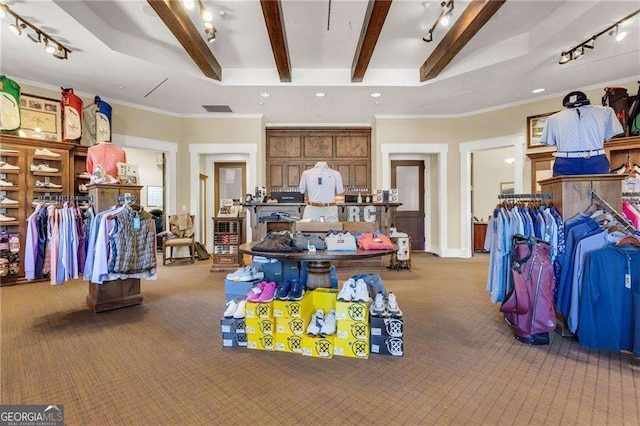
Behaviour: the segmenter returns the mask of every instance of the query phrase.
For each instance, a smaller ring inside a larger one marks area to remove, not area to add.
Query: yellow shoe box
[[[247,319],[254,318],[263,318],[267,319],[273,317],[273,302],[265,303],[246,302],[245,309],[245,316]]]
[[[255,334],[247,334],[247,348],[250,349],[270,351],[274,350],[275,343],[275,339],[273,335]]]
[[[301,300],[297,301],[289,301],[273,300],[273,317],[297,318],[313,315],[313,299],[312,292],[306,292]]]
[[[277,351],[300,354],[302,353],[302,344],[303,336],[297,335],[275,334],[275,344],[274,349]]]
[[[313,297],[313,309],[312,314],[316,312],[318,309],[322,309],[325,315],[331,310],[336,308],[337,295],[339,291],[334,289],[318,288],[312,291]]]
[[[303,318],[288,318],[280,317],[275,319],[275,328],[276,334],[293,335],[301,335],[305,334],[310,321],[310,316],[308,315]]]
[[[364,339],[368,342],[370,334],[370,330],[369,326],[367,322],[355,321],[337,320],[337,328],[336,335],[337,339]]]
[[[334,355],[339,356],[355,358],[362,359],[368,359],[369,355],[369,339],[336,339],[334,347]]]
[[[245,321],[245,330],[246,334],[256,334],[273,335],[275,330],[275,323],[273,319],[253,318],[247,318]]]
[[[367,322],[369,317],[369,302],[345,302],[337,301],[336,306],[336,318],[338,321],[342,320]]]
[[[312,337],[304,334],[302,341],[302,355],[320,358],[325,358],[329,359],[332,358],[334,351],[334,336],[322,337]]]

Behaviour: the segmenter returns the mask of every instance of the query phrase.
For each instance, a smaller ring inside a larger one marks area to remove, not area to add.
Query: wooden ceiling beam
[[[362,82],[372,56],[392,2],[392,0],[369,0],[357,48],[354,57],[351,71],[352,75],[351,82]]]
[[[289,55],[285,28],[281,4],[280,0],[260,0],[266,27],[268,32],[273,53],[281,82],[291,82],[291,67]]]
[[[206,43],[198,30],[182,6],[180,1],[172,0],[147,0],[150,5],[173,34],[196,64],[207,77],[220,81],[222,80],[222,70],[220,65]]]
[[[432,79],[438,76],[444,69],[463,48],[500,8],[506,0],[473,0],[465,9],[462,14],[456,21],[449,31],[445,35],[442,40],[420,68],[420,80],[424,81]]]

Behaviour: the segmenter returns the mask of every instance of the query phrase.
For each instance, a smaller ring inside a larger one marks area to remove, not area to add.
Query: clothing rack
[[[549,193],[535,193],[533,194],[502,194],[498,195],[498,199],[551,199],[553,194]]]
[[[136,197],[132,194],[126,193],[126,194],[118,196],[117,198],[117,202],[121,204],[126,204],[128,205],[133,203],[136,201]]]
[[[621,224],[628,230],[635,231],[635,227],[622,215],[608,203],[601,198],[597,193],[596,189],[590,189],[588,192],[588,197],[591,199],[596,201],[603,209],[609,213]]]
[[[74,196],[52,195],[43,195],[37,197],[33,199],[33,202],[39,202],[62,201],[85,201],[92,202],[92,196]]]

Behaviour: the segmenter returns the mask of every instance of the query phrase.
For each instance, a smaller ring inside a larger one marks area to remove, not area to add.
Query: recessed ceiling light
[[[227,16],[226,15],[226,11],[222,10],[221,10],[218,12],[221,17]]]
[[[204,26],[207,29],[211,29],[213,28],[213,24],[210,22],[206,22],[205,21]]]
[[[264,102],[262,101],[259,102],[260,105],[264,105]]]
[[[376,98],[381,97],[381,93],[377,92],[373,92],[375,93],[371,93],[370,96],[374,98]]]
[[[321,98],[326,96],[327,95],[323,92],[317,92],[316,91],[315,96]]]
[[[381,103],[379,101],[375,101],[374,103],[375,105],[379,105]]]
[[[116,86],[120,89],[124,89],[125,87],[126,86],[120,84]]]
[[[258,95],[264,98],[266,98],[270,97],[270,93],[266,92],[262,92]]]
[[[422,2],[421,5],[426,9],[427,9],[431,7],[431,4],[429,2],[425,1],[426,2]]]
[[[543,88],[539,88],[532,90],[532,93],[535,94],[541,93],[545,91],[547,89]]]

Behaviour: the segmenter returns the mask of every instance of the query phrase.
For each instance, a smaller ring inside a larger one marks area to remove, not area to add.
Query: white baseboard
[[[442,257],[465,258],[469,257],[464,249],[451,249],[447,248],[442,250],[442,254],[439,255]]]

